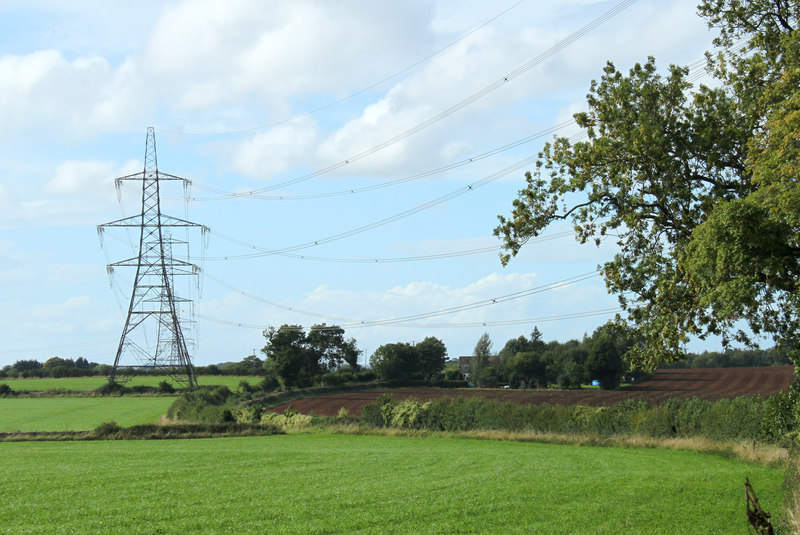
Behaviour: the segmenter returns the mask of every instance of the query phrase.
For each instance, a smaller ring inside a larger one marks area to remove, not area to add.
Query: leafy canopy
[[[265,366],[276,373],[284,382],[287,387],[307,386],[312,384],[316,378],[341,366],[347,364],[354,368],[358,366],[358,358],[361,352],[357,347],[354,339],[344,339],[344,329],[337,326],[328,326],[324,324],[312,326],[307,335],[302,327],[294,325],[284,325],[278,328],[270,326],[264,332],[267,343],[261,351],[267,358]]]
[[[800,304],[796,280],[800,270],[798,169],[800,165],[800,88],[798,23],[800,6],[797,0],[704,0],[697,10],[719,31],[716,54],[708,53],[708,68],[716,79],[714,87],[692,85],[687,67],[670,66],[666,73],[659,73],[653,57],[624,74],[608,62],[599,81],[593,81],[587,98],[588,110],[575,115],[576,122],[586,130],[586,140],[574,143],[559,137],[544,147],[534,173],[526,173],[526,186],[519,192],[508,218],[501,215],[495,232],[507,250],[500,260],[506,265],[525,243],[556,221],[570,221],[580,242],[615,240],[619,251],[600,268],[609,290],[617,295],[626,320],[635,330],[636,342],[626,356],[633,364],[647,368],[683,357],[689,336],[723,335],[723,340],[751,343],[750,333],[767,333],[789,349],[800,339]]]

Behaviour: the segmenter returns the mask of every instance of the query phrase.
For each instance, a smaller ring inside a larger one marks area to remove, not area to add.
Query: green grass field
[[[0,384],[8,384],[14,391],[35,391],[58,390],[83,391],[96,389],[104,385],[108,379],[102,375],[95,377],[53,378],[5,379],[0,379]],[[242,376],[198,376],[199,385],[223,385],[235,390],[243,379],[254,385],[261,381],[262,377]],[[171,379],[165,376],[142,376],[133,378],[126,386],[144,385],[156,387],[162,381]]]
[[[66,397],[44,398],[0,398],[0,432],[33,431],[79,431],[92,429],[103,422],[116,421],[119,425],[127,427],[132,425],[154,423],[165,413],[175,397],[152,397],[124,396],[122,397],[94,397],[72,398]]]
[[[746,534],[743,483],[749,476],[764,508],[775,516],[780,512],[782,471],[703,454],[675,450],[601,448],[460,439],[297,434],[281,436],[193,440],[0,443],[4,482],[0,523],[4,533],[342,533],[389,533],[684,534]]]

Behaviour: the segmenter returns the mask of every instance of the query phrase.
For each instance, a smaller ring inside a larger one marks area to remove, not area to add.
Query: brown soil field
[[[569,390],[539,389],[524,390],[471,388],[465,389],[411,388],[378,389],[367,391],[322,395],[296,400],[273,407],[271,411],[282,412],[291,405],[293,409],[305,414],[311,413],[321,416],[335,416],[342,407],[352,414],[360,414],[364,405],[376,401],[381,394],[391,392],[397,401],[413,397],[421,401],[432,400],[442,396],[459,397],[474,397],[521,404],[544,403],[563,405],[581,404],[593,406],[608,406],[627,399],[645,399],[652,403],[659,403],[671,398],[687,398],[694,397],[709,400],[759,394],[767,396],[786,390],[792,380],[794,371],[793,366],[687,369],[658,370],[654,375],[635,384],[612,391],[602,391],[594,389]]]

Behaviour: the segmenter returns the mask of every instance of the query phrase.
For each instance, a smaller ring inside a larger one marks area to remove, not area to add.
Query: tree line
[[[522,336],[509,340],[497,354],[492,354],[492,342],[486,332],[479,340],[474,349],[466,377],[470,383],[484,387],[504,385],[514,388],[522,388],[556,386],[560,388],[577,388],[596,380],[602,389],[613,389],[620,385],[624,375],[631,375],[626,353],[634,343],[634,339],[626,329],[610,321],[596,330],[592,335],[580,341],[572,340],[562,343],[557,341],[545,342],[540,331],[535,326],[530,337]]]
[[[548,387],[579,388],[596,380],[604,390],[616,388],[625,377],[632,380],[645,374],[632,371],[626,354],[635,342],[634,334],[623,326],[609,322],[581,340],[545,342],[540,331],[535,327],[529,336],[522,335],[508,340],[497,354],[487,332],[479,338],[466,368],[459,368],[459,358],[447,359],[448,352],[444,343],[436,337],[428,336],[420,342],[399,342],[380,345],[369,358],[369,368],[358,364],[362,352],[353,338],[346,338],[344,329],[334,325],[316,324],[307,331],[296,325],[270,326],[264,332],[266,344],[257,355],[249,355],[237,362],[227,362],[196,367],[197,375],[236,375],[265,377],[260,388],[266,391],[376,381],[409,384],[419,383],[440,384],[444,381],[465,381],[481,387],[509,386],[515,388]],[[82,357],[72,360],[55,356],[42,363],[34,359],[17,361],[0,369],[0,378],[69,377],[108,375],[112,366],[89,361]],[[719,367],[785,365],[791,362],[784,352],[773,348],[748,350],[741,349],[716,352],[690,353],[686,359],[662,367]],[[151,374],[162,375],[163,371],[154,370]]]

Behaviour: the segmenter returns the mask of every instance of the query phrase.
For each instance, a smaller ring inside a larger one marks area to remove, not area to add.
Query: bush
[[[109,382],[98,388],[95,392],[100,395],[122,395],[130,390],[125,387],[121,383],[112,382],[114,383]]]
[[[103,438],[109,438],[117,434],[122,428],[113,421],[102,423],[95,428],[93,433],[96,437]]]
[[[168,418],[182,421],[211,423],[234,422],[235,416],[232,411],[235,405],[236,397],[232,391],[226,386],[219,386],[212,388],[206,388],[202,387],[185,392],[172,403],[167,412]]]
[[[171,394],[175,392],[174,386],[168,381],[164,380],[159,382],[158,387],[158,392],[166,394]]]
[[[697,399],[671,399],[661,404],[651,406],[647,401],[628,400],[609,407],[592,407],[584,405],[556,406],[545,404],[520,405],[512,403],[502,403],[476,398],[459,398],[441,397],[425,404],[411,398],[397,404],[390,394],[383,394],[379,400],[364,407],[361,418],[363,423],[377,427],[393,427],[405,429],[426,429],[436,431],[498,430],[514,432],[528,430],[546,433],[587,433],[606,437],[624,435],[636,435],[657,438],[701,436],[717,440],[762,439],[774,442],[793,430],[796,419],[796,405],[787,402],[785,394],[765,400],[758,396],[722,400],[714,402]],[[775,419],[775,413],[784,414],[783,423],[767,426],[764,422]]]
[[[243,393],[251,393],[256,391],[258,387],[251,385],[249,381],[245,380],[241,380],[238,385],[237,390]]]
[[[4,383],[0,385],[0,397],[11,397],[15,395],[16,393],[8,384]]]
[[[385,427],[389,425],[395,403],[392,393],[385,393],[380,396],[376,402],[370,403],[364,406],[362,410],[362,421],[367,424],[376,427]]]
[[[270,374],[257,384],[257,388],[265,392],[269,392],[281,390],[285,389],[283,384],[277,375],[273,374]]]
[[[392,407],[391,420],[390,425],[393,427],[407,429],[417,429],[428,423],[426,420],[427,411],[431,404],[430,402],[422,403],[415,399],[408,399]]]
[[[766,401],[759,431],[759,435],[762,440],[769,442],[781,442],[787,434],[797,430],[798,418],[798,402],[800,402],[800,385],[795,381],[787,392],[783,392],[772,396]]]
[[[260,424],[266,426],[274,426],[284,430],[297,430],[302,429],[310,425],[313,418],[308,415],[304,415],[289,408],[282,414],[268,412],[261,415]]]
[[[261,407],[254,405],[250,405],[246,406],[240,406],[235,408],[231,412],[235,422],[249,424],[259,423],[262,415]]]

